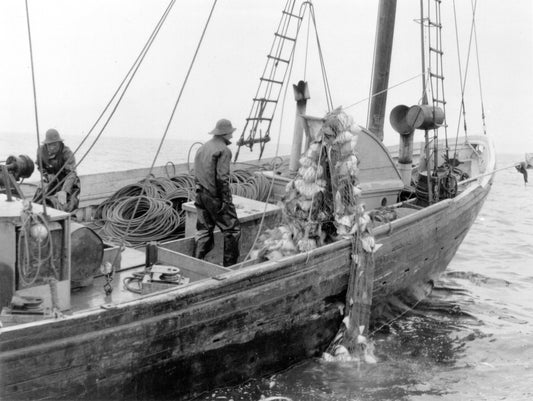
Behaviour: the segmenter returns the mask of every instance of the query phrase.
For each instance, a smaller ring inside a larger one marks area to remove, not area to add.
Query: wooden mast
[[[378,20],[376,34],[376,42],[374,52],[374,64],[372,82],[371,100],[367,124],[368,129],[378,138],[383,141],[384,134],[383,133],[384,119],[387,97],[387,92],[390,69],[396,10],[396,0],[380,0],[378,11]]]

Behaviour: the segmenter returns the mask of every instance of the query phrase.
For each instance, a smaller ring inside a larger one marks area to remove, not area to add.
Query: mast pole
[[[372,81],[371,100],[367,124],[368,128],[376,137],[382,141],[384,136],[383,129],[385,112],[387,97],[387,92],[389,77],[394,31],[396,8],[397,0],[380,0],[378,8],[378,24],[376,34],[376,43],[374,51],[374,64]]]

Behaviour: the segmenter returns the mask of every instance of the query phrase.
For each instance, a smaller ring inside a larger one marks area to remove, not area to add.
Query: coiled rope
[[[58,273],[55,267],[53,259],[53,242],[51,238],[51,231],[47,221],[44,215],[33,213],[29,208],[25,208],[22,214],[22,223],[19,231],[18,238],[17,256],[18,260],[17,266],[19,278],[24,287],[33,285],[41,275],[41,269],[48,267],[50,271],[47,274],[51,272],[53,276],[59,279]],[[47,234],[41,239],[34,239],[31,234],[31,227],[40,224],[44,226]],[[34,243],[34,246],[30,246],[30,242]]]
[[[170,178],[160,177],[151,177],[134,184],[123,187],[98,206],[95,212],[95,222],[99,228],[99,234],[107,240],[111,242],[121,239],[134,246],[140,245],[150,241],[156,241],[176,239],[183,236],[185,228],[185,213],[182,209],[183,203],[195,200],[194,175],[183,173]],[[230,176],[230,187],[233,195],[261,201],[266,201],[269,195],[270,183],[269,179],[256,171],[268,168],[264,166],[256,166],[254,170],[249,169],[238,169],[233,171]]]

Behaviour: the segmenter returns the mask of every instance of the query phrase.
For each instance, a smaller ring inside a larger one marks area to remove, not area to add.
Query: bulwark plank
[[[262,289],[251,288],[245,293],[236,292],[231,296],[211,302],[188,308],[188,310],[174,312],[174,315],[156,316],[141,323],[120,326],[115,328],[67,339],[67,343],[58,340],[53,344],[45,344],[24,349],[19,352],[14,351],[1,354],[0,359],[5,367],[10,361],[10,373],[5,379],[9,381],[9,377],[32,376],[32,369],[27,367],[36,366],[35,375],[39,374],[39,366],[54,365],[53,360],[60,361],[82,358],[78,361],[72,360],[73,364],[83,364],[85,355],[98,354],[106,354],[108,345],[113,350],[120,349],[121,341],[117,337],[126,339],[124,344],[125,350],[130,348],[132,343],[138,342],[143,344],[148,338],[152,340],[158,336],[165,336],[169,331],[173,337],[185,327],[199,325],[206,327],[210,320],[217,319],[224,319],[242,311],[251,308],[250,299],[256,300],[258,310],[263,307],[252,319],[251,324],[267,312],[264,305],[270,303],[279,304],[275,307],[271,307],[269,313],[275,317],[280,313],[279,305],[285,303],[285,309],[289,308],[288,314],[300,307],[305,309],[311,299],[332,295],[331,293],[321,294],[316,292],[317,284],[324,280],[320,275],[332,275],[326,267],[323,271],[319,269],[308,268],[301,273],[288,278],[277,285],[264,285]],[[302,297],[301,290],[302,286],[307,286],[311,291],[308,299],[298,302],[293,299],[288,303],[286,294],[296,293],[296,297]],[[68,349],[80,349],[80,355],[69,354]],[[194,343],[201,344],[197,335]],[[187,352],[195,352],[193,345]],[[199,345],[201,351],[205,345]]]

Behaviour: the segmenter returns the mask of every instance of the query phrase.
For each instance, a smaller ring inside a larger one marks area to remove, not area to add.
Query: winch
[[[167,265],[161,265],[153,264],[144,275],[141,284],[141,293],[144,294],[162,290],[189,283],[189,278],[183,277],[178,267]]]
[[[14,189],[21,198],[23,197],[17,182],[21,179],[30,177],[34,170],[34,163],[30,157],[26,155],[21,155],[17,156],[11,155],[6,160],[4,165],[0,164],[0,187],[4,188],[9,200],[11,200],[11,194]]]

